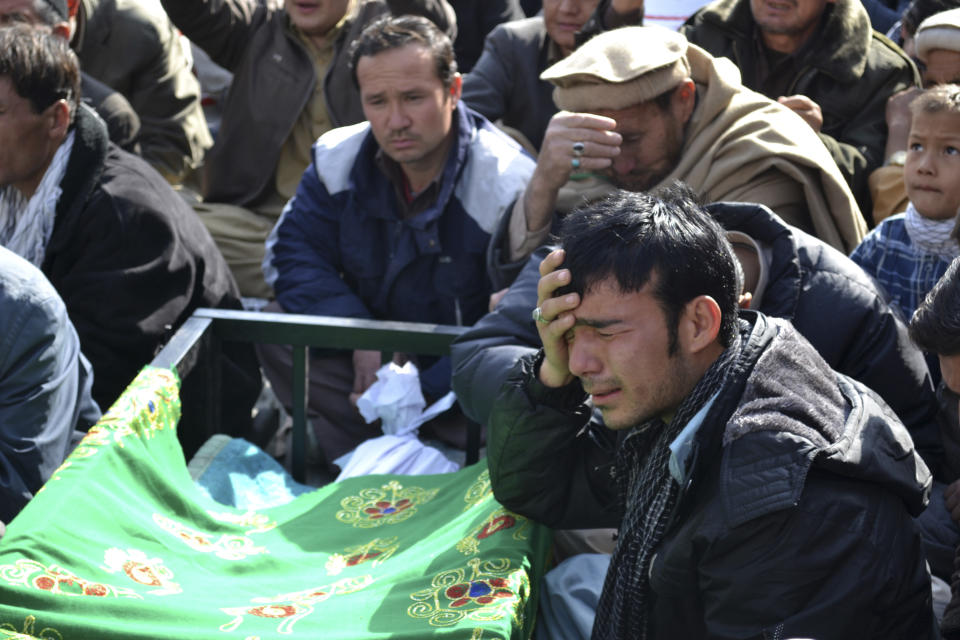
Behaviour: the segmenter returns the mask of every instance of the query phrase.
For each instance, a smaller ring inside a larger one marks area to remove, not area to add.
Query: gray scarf
[[[654,552],[661,541],[677,504],[679,488],[669,472],[670,445],[700,408],[722,387],[731,364],[739,358],[742,340],[739,332],[734,342],[710,367],[689,395],[683,400],[669,426],[656,418],[632,429],[617,451],[616,470],[624,517],[606,577],[592,632],[592,640],[609,640],[618,639],[643,640],[649,636],[649,611],[653,604],[649,588],[649,571]]]

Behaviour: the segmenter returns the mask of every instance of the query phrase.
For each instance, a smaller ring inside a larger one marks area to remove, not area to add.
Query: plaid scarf
[[[617,451],[616,468],[619,494],[625,514],[602,591],[592,632],[593,640],[629,639],[642,640],[649,637],[649,613],[653,604],[649,587],[649,571],[654,552],[661,541],[677,504],[679,488],[669,472],[670,445],[700,408],[722,387],[731,364],[739,358],[742,340],[739,332],[734,342],[710,367],[689,395],[682,401],[670,425],[657,418],[633,428]]]

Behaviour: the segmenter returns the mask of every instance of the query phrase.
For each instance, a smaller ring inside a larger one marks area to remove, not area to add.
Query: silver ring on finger
[[[573,142],[572,149],[574,157],[579,158],[584,153],[585,149],[585,143],[581,141]]]
[[[581,166],[581,160],[579,157],[575,157],[571,159],[571,167],[575,170],[580,168]]]
[[[543,316],[541,307],[537,306],[532,313],[532,317],[536,322],[544,324],[549,324],[550,320],[547,319]]]

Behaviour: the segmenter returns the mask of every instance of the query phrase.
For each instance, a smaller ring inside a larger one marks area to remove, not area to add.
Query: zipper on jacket
[[[463,326],[463,319],[462,314],[459,297],[454,297],[454,303],[455,321],[457,326]]]

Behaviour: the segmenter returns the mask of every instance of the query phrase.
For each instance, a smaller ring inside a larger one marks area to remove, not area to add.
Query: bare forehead
[[[945,111],[935,112],[920,111],[913,116],[910,132],[911,137],[925,137],[955,140],[960,138],[960,113],[949,112]]]
[[[400,47],[388,49],[372,55],[365,55],[360,57],[357,62],[357,69],[358,77],[365,75],[369,76],[380,71],[392,71],[420,73],[436,76],[432,54],[429,48],[417,43],[410,43]]]

